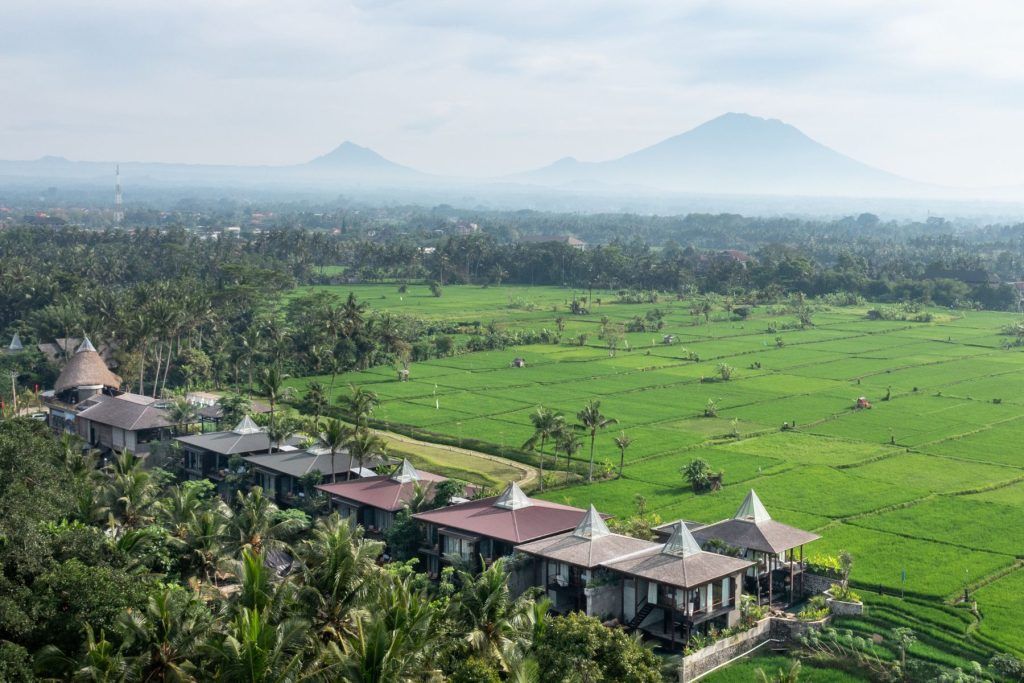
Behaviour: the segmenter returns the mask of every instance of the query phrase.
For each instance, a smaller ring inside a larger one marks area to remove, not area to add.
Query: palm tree
[[[325,388],[321,382],[313,381],[309,385],[306,393],[304,397],[306,405],[313,411],[314,429],[319,432],[319,422],[321,415],[329,408],[329,400],[326,387]]]
[[[614,440],[620,451],[620,463],[618,475],[621,479],[624,465],[624,454],[626,450],[632,443],[632,438],[627,435],[625,431],[622,431],[619,436],[615,437]]]
[[[104,470],[109,478],[104,490],[112,519],[129,528],[140,526],[149,519],[148,513],[156,501],[157,486],[150,473],[142,468],[141,459],[135,456],[128,450],[117,456]]]
[[[351,386],[351,392],[349,396],[344,396],[339,398],[339,402],[343,405],[356,425],[362,427],[366,427],[370,417],[380,402],[377,394],[361,387]]]
[[[562,451],[566,456],[566,462],[565,483],[568,484],[572,457],[577,453],[582,446],[582,443],[573,429],[565,428],[556,436],[556,449]]]
[[[194,576],[207,583],[216,585],[217,574],[227,559],[225,544],[228,531],[227,517],[218,510],[205,510],[196,515],[187,523],[180,537],[169,537],[170,545],[179,551],[185,566],[184,573],[189,576]]]
[[[171,535],[180,538],[184,536],[186,529],[203,507],[204,503],[200,490],[193,486],[174,486],[169,489],[164,497],[155,504],[165,527],[169,529]]]
[[[258,380],[258,384],[260,393],[268,398],[270,409],[270,422],[273,423],[275,419],[275,411],[277,403],[282,400],[286,400],[294,394],[294,388],[283,385],[289,376],[281,372],[275,365],[264,369],[260,375]]]
[[[299,421],[287,416],[276,421],[270,423],[267,428],[268,440],[268,455],[273,453],[273,449],[275,444],[279,447],[295,434],[300,428]]]
[[[531,601],[527,599],[512,600],[503,558],[498,560],[475,576],[465,571],[458,571],[458,583],[462,586],[454,600],[455,623],[464,629],[464,638],[472,651],[486,657],[493,657],[506,668],[511,656],[528,642],[530,630],[524,628]]]
[[[336,483],[336,474],[335,459],[337,452],[343,448],[348,442],[351,431],[346,425],[339,420],[335,419],[326,420],[324,431],[320,435],[320,439],[324,446],[329,449],[331,461],[331,475],[332,483]]]
[[[246,362],[248,375],[248,397],[251,398],[253,390],[253,370],[256,357],[261,352],[262,342],[262,330],[261,325],[254,323],[241,334],[240,339],[241,348],[246,358]]]
[[[540,489],[544,490],[544,463],[545,457],[544,450],[547,440],[553,438],[565,428],[564,415],[556,412],[539,405],[530,418],[534,428],[534,432],[524,445],[523,449],[534,450],[539,441]]]
[[[178,397],[173,402],[168,410],[168,417],[174,425],[177,434],[185,434],[188,426],[194,422],[197,414],[196,407],[184,397]]]
[[[287,546],[286,541],[305,526],[303,520],[292,517],[277,519],[278,507],[264,495],[261,487],[255,486],[247,494],[239,490],[236,495],[236,509],[231,512],[227,524],[227,546],[237,554],[241,554],[246,549],[257,555],[261,555],[265,549],[273,549]]]
[[[232,621],[227,624],[223,635],[216,635],[205,649],[213,667],[211,678],[228,683],[283,683],[302,679],[301,674],[312,674],[309,670],[304,671],[304,651],[307,643],[304,635],[309,626],[304,620],[291,618],[274,625],[267,611],[242,608]]]
[[[364,539],[362,528],[351,524],[334,513],[327,517],[318,520],[310,535],[296,550],[301,563],[301,578],[300,601],[311,604],[314,622],[326,633],[335,638],[340,636],[351,610],[357,606],[359,596],[370,579],[379,571],[376,564],[383,551],[384,543]]]
[[[149,681],[195,681],[199,672],[196,666],[203,635],[208,631],[212,618],[202,601],[189,592],[176,587],[164,587],[151,594],[145,611],[128,610],[119,617],[118,628],[124,640],[123,649],[139,653],[127,658],[132,680]]]
[[[386,455],[387,445],[384,440],[364,427],[355,429],[349,433],[349,437],[346,442],[350,459],[355,459],[358,463],[358,468],[362,470],[365,459]],[[351,479],[352,470],[350,466],[346,478]]]
[[[617,424],[617,420],[613,418],[609,418],[600,413],[600,401],[596,400],[589,400],[585,407],[576,415],[582,429],[590,434],[590,458],[588,474],[588,483],[592,482],[593,471],[594,467],[594,451],[597,431],[603,429],[612,424]]]

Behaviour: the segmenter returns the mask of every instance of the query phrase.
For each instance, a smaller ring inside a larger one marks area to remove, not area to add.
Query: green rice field
[[[334,287],[340,295],[352,291],[371,306],[426,318],[493,323],[506,329],[554,329],[563,318],[562,342],[467,354],[412,364],[410,382],[398,382],[394,367],[337,376],[336,394],[354,383],[375,391],[383,401],[374,418],[388,428],[447,443],[484,444],[492,451],[524,459],[521,447],[531,434],[529,414],[540,405],[563,412],[571,422],[588,399],[601,400],[601,412],[619,422],[597,436],[596,459],[603,473],[618,467],[619,453],[611,439],[623,429],[632,437],[621,479],[610,476],[589,485],[582,482],[534,494],[623,516],[632,514],[637,493],[661,519],[717,520],[732,514],[749,488],[755,489],[774,518],[818,532],[823,538],[808,548],[810,554],[848,550],[856,556],[852,579],[862,592],[878,596],[871,619],[850,626],[874,632],[906,622],[922,632],[921,655],[956,666],[1002,649],[1024,656],[1024,638],[1017,619],[1024,607],[1024,491],[1024,348],[1005,348],[1001,328],[1019,317],[1008,313],[934,310],[932,323],[869,320],[866,308],[819,308],[810,327],[799,329],[793,313],[758,307],[742,321],[719,309],[707,320],[691,313],[689,303],[665,299],[653,304],[621,304],[613,292],[596,292],[589,315],[570,315],[571,289],[516,287],[447,287],[439,299],[417,285],[401,296],[393,285]],[[626,334],[613,356],[599,336],[602,316],[620,324],[655,307],[664,313],[664,330]],[[695,496],[680,475],[680,467],[699,456],[725,475],[722,491]],[[953,604],[966,588],[977,603],[977,616]],[[720,362],[735,369],[728,382],[717,377]],[[868,411],[853,408],[861,395],[873,404]],[[717,417],[703,417],[709,399],[717,405]],[[525,369],[510,366],[514,357],[526,359]],[[298,390],[314,378],[292,379]],[[576,458],[588,459],[587,445]]]

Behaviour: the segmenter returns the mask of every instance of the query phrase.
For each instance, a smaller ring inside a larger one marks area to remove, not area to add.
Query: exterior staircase
[[[631,621],[626,625],[630,629],[636,629],[647,617],[654,609],[655,605],[649,602],[645,602],[640,610],[635,615]]]

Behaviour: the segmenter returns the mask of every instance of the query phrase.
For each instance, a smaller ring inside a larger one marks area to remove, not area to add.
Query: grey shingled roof
[[[176,440],[192,447],[224,455],[232,455],[242,453],[255,453],[269,450],[269,438],[265,431],[249,434],[238,434],[233,431],[226,431],[177,437]]]
[[[716,539],[735,547],[776,554],[819,539],[818,535],[780,523],[772,519],[754,490],[751,488],[733,518],[692,530],[694,536],[701,544]]]
[[[687,589],[696,587],[707,583],[745,570],[754,564],[749,561],[703,551],[681,557],[670,552],[665,552],[662,544],[631,556],[602,563],[603,566],[614,571],[658,582],[663,584]]]
[[[638,552],[654,550],[662,546],[653,542],[613,533],[592,538],[581,537],[574,531],[517,546],[517,551],[552,560],[571,564],[589,569]]]
[[[339,452],[335,454],[333,471],[332,469],[330,453],[317,450],[311,450],[276,452],[272,454],[253,455],[242,458],[253,466],[291,476],[300,477],[315,470],[329,476],[333,473],[344,473],[350,470],[355,470],[358,466],[358,460],[350,458],[346,452]],[[363,467],[378,467],[385,464],[394,464],[394,460],[366,459]]]
[[[694,537],[703,544],[713,539],[717,539],[737,548],[744,548],[769,553],[779,553],[819,539],[819,535],[786,525],[774,520],[757,523],[744,519],[730,519],[713,524],[701,527],[693,531]]]
[[[173,423],[165,410],[156,406],[159,400],[135,394],[124,394],[113,397],[100,394],[91,397],[80,405],[88,405],[77,413],[79,418],[129,431],[171,427]]]

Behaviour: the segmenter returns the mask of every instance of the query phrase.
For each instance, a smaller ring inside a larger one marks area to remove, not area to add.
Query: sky
[[[21,160],[52,154],[80,160],[253,164],[300,164],[348,140],[372,148],[391,160],[433,173],[470,177],[494,176],[540,167],[567,155],[592,162],[621,156],[731,111],[783,119],[818,141],[861,161],[915,180],[963,188],[1024,184],[1024,3],[1013,1],[888,0],[536,1],[178,0],[3,0],[0,4],[0,158]]]

